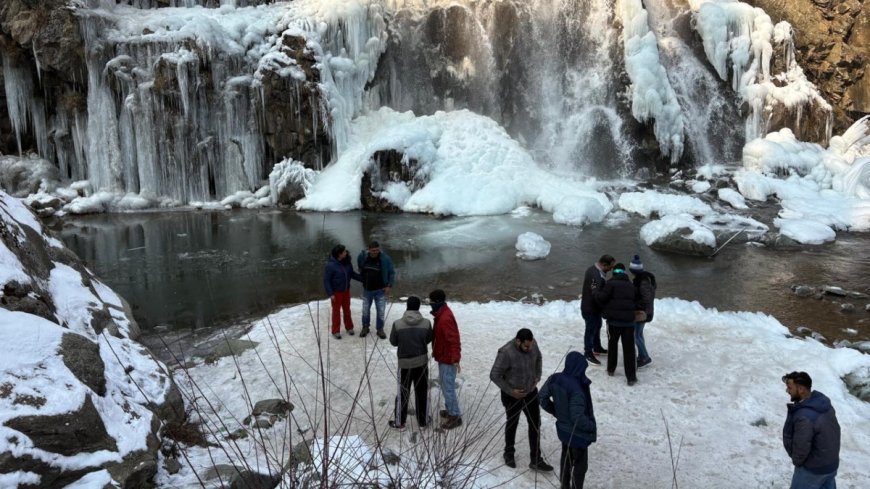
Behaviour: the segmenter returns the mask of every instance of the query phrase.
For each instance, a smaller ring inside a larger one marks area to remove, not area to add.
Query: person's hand
[[[522,399],[526,396],[526,391],[522,389],[513,389],[510,395],[516,399]]]
[[[391,291],[391,287],[390,286],[386,286],[384,289],[385,295],[389,296]]]
[[[453,365],[456,367],[457,373],[457,374],[461,373],[461,367],[459,363],[457,363]]]

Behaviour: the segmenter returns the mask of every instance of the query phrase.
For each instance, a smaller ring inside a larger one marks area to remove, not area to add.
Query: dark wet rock
[[[398,465],[401,461],[401,456],[397,453],[390,449],[382,447],[379,454],[377,452],[368,463],[369,469],[374,470],[379,468],[379,464],[382,460],[382,464],[391,465]]]
[[[361,203],[364,210],[383,212],[401,212],[399,207],[385,199],[380,195],[390,184],[401,183],[405,184],[410,194],[424,186],[426,182],[418,172],[418,164],[416,160],[410,159],[400,152],[392,150],[377,151],[372,157],[373,161],[369,169],[363,176],[361,187]]]
[[[227,435],[226,438],[228,440],[238,440],[247,438],[249,436],[249,432],[244,428],[240,428]]]
[[[313,440],[309,440],[307,441],[301,441],[295,444],[293,447],[286,466],[288,468],[293,468],[300,464],[305,464],[307,465],[312,463],[313,457],[311,446],[313,444]]]
[[[60,353],[66,366],[73,374],[80,381],[101,397],[105,395],[106,389],[106,379],[104,374],[105,366],[100,354],[99,345],[85,337],[74,333],[67,333],[62,336]]]
[[[855,311],[855,307],[853,304],[849,303],[842,303],[840,306],[840,311],[843,313],[854,313]]]
[[[245,470],[233,475],[229,487],[232,489],[271,489],[277,486],[281,479],[280,476],[265,474]]]
[[[761,241],[763,243],[769,247],[782,250],[792,250],[801,249],[805,246],[797,241],[783,234],[771,232],[765,234]]]
[[[766,419],[762,417],[757,420],[752,422],[751,426],[759,427],[763,427],[768,426]]]
[[[49,452],[67,456],[71,456],[81,453],[92,453],[102,450],[117,451],[116,441],[107,433],[104,423],[88,394],[83,404],[78,410],[60,415],[42,416],[35,415],[18,417],[7,421],[5,425],[24,434],[30,439],[35,447]]]
[[[793,286],[793,290],[795,294],[799,297],[809,297],[813,295],[815,291],[812,287],[807,286],[803,285]]]
[[[181,470],[182,466],[178,460],[174,458],[166,458],[164,461],[164,466],[167,473],[171,475],[177,474]]]
[[[253,408],[252,415],[257,416],[263,414],[272,414],[284,417],[292,411],[295,406],[291,403],[283,399],[270,399],[258,401]]]
[[[709,257],[715,252],[715,248],[709,245],[697,242],[687,237],[692,234],[692,230],[688,227],[684,227],[676,230],[672,233],[657,241],[651,244],[650,248],[657,250],[687,255]]]

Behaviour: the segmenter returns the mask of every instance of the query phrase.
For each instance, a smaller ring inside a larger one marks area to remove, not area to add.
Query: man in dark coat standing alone
[[[621,263],[614,265],[612,277],[603,287],[594,293],[595,299],[603,309],[603,315],[607,318],[609,339],[608,345],[609,349],[607,364],[607,371],[610,376],[614,375],[618,359],[618,344],[621,338],[624,360],[624,368],[628,385],[633,385],[637,382],[636,369],[636,354],[634,341],[635,293],[634,286],[627,276],[625,266]]]
[[[414,388],[416,416],[419,427],[423,428],[428,425],[428,345],[433,339],[433,332],[431,322],[427,319],[423,318],[419,310],[421,302],[418,296],[410,296],[407,300],[407,309],[401,318],[393,323],[389,338],[391,344],[398,347],[397,351],[400,387],[397,395],[395,418],[388,423],[392,428],[403,429],[407,418],[411,384]]]
[[[781,377],[786,386],[786,392],[790,395],[792,403],[787,405],[788,412],[783,431],[783,444],[794,465],[794,471],[791,483],[791,489],[836,489],[836,476],[839,464],[840,430],[835,411],[828,397],[820,392],[812,390],[812,380],[806,372],[792,372]]]
[[[438,363],[440,385],[445,404],[445,409],[440,411],[440,417],[444,419],[441,428],[447,430],[463,425],[456,387],[456,377],[460,370],[461,350],[460,334],[456,320],[452,311],[446,303],[446,294],[442,289],[437,289],[428,294],[435,322],[434,329],[433,357]]]
[[[537,385],[542,376],[542,356],[531,331],[523,327],[517,333],[515,338],[500,348],[490,373],[490,378],[501,390],[500,397],[506,413],[504,461],[508,467],[516,468],[515,453],[515,441],[520,413],[524,414],[528,424],[528,435],[530,446],[530,469],[541,471],[553,471],[552,467],[543,459],[540,448],[540,408]]]
[[[602,323],[602,313],[600,305],[596,302],[593,296],[594,292],[604,286],[606,275],[613,267],[615,260],[611,255],[602,255],[597,263],[586,270],[582,287],[581,304],[581,315],[585,323],[584,344],[584,354],[590,364],[600,366],[601,362],[596,358],[595,354],[606,354],[607,350],[601,345],[600,334]]]
[[[563,372],[551,375],[540,390],[539,395],[541,407],[556,418],[557,433],[562,445],[560,468],[561,489],[582,489],[588,467],[588,446],[597,440],[597,427],[590,390],[591,382],[585,374],[588,364],[583,355],[573,350],[567,355]]]

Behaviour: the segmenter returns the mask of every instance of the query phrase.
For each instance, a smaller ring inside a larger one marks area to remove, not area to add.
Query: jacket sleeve
[[[398,336],[397,332],[396,323],[394,322],[391,328],[390,334],[389,337],[390,344],[394,346],[398,346]]]
[[[593,290],[593,296],[595,301],[600,305],[606,305],[609,301],[611,297],[613,288],[612,283],[606,282],[603,287]]]
[[[535,346],[536,353],[535,366],[535,380],[540,381],[542,374],[542,355],[536,341]]]
[[[802,466],[806,461],[810,453],[812,447],[813,433],[813,426],[810,420],[803,416],[796,416],[794,423],[791,455],[792,461],[795,466]]]
[[[641,280],[639,290],[639,304],[640,308],[639,309],[649,313],[651,309],[653,298],[652,283],[647,279],[645,280]]]
[[[504,393],[511,394],[511,386],[505,381],[506,372],[508,368],[508,359],[506,354],[499,351],[490,373],[490,380],[498,386]]]
[[[553,376],[550,376],[544,384],[539,391],[538,396],[539,401],[541,408],[548,413],[555,416],[555,410],[554,405],[551,398],[550,388],[550,384],[553,379]]]
[[[332,274],[331,267],[327,264],[324,271],[324,288],[328,297],[331,297],[334,293],[331,286],[331,276]]]

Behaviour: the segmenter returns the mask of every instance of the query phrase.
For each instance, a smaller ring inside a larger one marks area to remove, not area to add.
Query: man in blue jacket
[[[557,434],[562,444],[560,477],[562,489],[582,489],[588,466],[588,446],[597,440],[597,428],[589,386],[591,382],[585,374],[588,364],[583,354],[573,351],[567,355],[563,372],[551,375],[539,392],[540,405],[547,412],[556,417]]]
[[[792,403],[787,405],[788,412],[783,431],[783,444],[795,467],[790,489],[836,489],[836,476],[839,464],[840,430],[836,415],[829,398],[820,392],[812,390],[812,380],[806,372],[792,372],[781,377],[786,386],[786,392],[790,395]]]
[[[359,336],[364,337],[369,333],[371,303],[375,303],[377,315],[376,322],[377,336],[382,339],[387,338],[384,329],[386,310],[386,301],[395,282],[396,275],[392,260],[386,253],[381,250],[378,241],[372,241],[366,250],[362,250],[358,256],[357,261],[359,272],[362,278],[363,290],[362,329]]]

